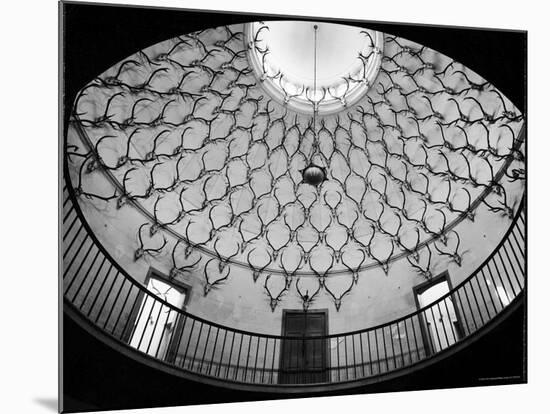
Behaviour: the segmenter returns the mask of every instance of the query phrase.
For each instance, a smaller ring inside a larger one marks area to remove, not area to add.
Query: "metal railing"
[[[412,366],[460,343],[489,323],[521,294],[525,285],[525,216],[523,202],[508,231],[490,256],[463,282],[435,302],[399,319],[363,330],[323,336],[297,337],[259,334],[226,327],[189,314],[154,295],[128,275],[100,244],[86,222],[74,198],[70,184],[66,183],[63,192],[63,294],[66,301],[90,322],[113,338],[164,363],[185,371],[225,381],[258,385],[334,384],[374,377]]]

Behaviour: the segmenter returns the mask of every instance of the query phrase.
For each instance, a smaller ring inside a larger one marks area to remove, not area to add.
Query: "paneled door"
[[[328,334],[327,311],[299,311],[283,310],[283,326],[282,333],[285,338],[282,343],[279,383],[286,384],[320,383],[328,381],[329,368],[328,353],[328,339],[324,337]]]

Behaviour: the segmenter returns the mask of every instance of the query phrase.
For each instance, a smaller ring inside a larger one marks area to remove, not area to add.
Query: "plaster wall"
[[[200,262],[190,270],[178,273],[176,278],[191,287],[187,311],[202,318],[243,330],[276,335],[281,333],[282,309],[302,309],[302,301],[296,290],[297,277],[292,280],[292,288],[281,297],[273,311],[264,285],[269,274],[263,273],[255,282],[250,269],[229,264],[217,277],[223,277],[229,271],[229,277],[207,291],[203,266],[218,267],[218,262],[194,250],[186,259],[182,253],[183,247],[177,257],[178,265]],[[391,263],[387,275],[379,266],[360,272],[357,283],[343,299],[340,309],[336,309],[333,299],[322,287],[311,305],[311,309],[329,309],[329,333],[339,333],[369,327],[393,320],[416,310],[413,287],[425,281],[404,258]],[[172,252],[177,240],[161,231],[153,235],[148,234],[149,225],[141,233],[150,247],[159,247],[166,239],[166,246],[157,253],[135,258],[139,230],[143,224],[150,224],[149,220],[129,203],[117,209],[116,202],[104,202],[80,196],[79,206],[96,236],[117,262],[137,281],[143,283],[151,267],[168,276],[173,268]],[[510,220],[504,216],[490,212],[483,204],[476,209],[475,221],[464,220],[454,228],[461,235],[461,244],[464,254],[461,266],[435,253],[432,267],[434,276],[447,270],[454,286],[470,275],[494,249],[510,225]],[[91,189],[112,195],[113,186],[99,169],[83,176]],[[334,292],[341,294],[353,283],[352,274],[346,274],[329,276],[325,284]],[[509,182],[503,179],[502,184],[516,205],[522,197],[523,181]],[[83,158],[73,157],[68,164],[72,187],[79,182]],[[319,286],[314,276],[304,276],[298,281],[301,291],[313,295]],[[82,151],[87,146],[73,125],[69,128],[67,143]],[[271,292],[278,293],[284,286],[284,277],[273,273],[267,283]],[[120,144],[114,144],[103,153],[108,163],[120,156]],[[167,41],[145,50],[150,57],[162,54],[171,44]],[[135,151],[144,155],[151,143],[135,142]],[[91,139],[94,143],[109,130],[95,130]],[[213,130],[213,134],[222,136],[226,126],[222,123]],[[192,176],[199,168],[190,162],[185,172]],[[254,108],[245,107],[242,112],[244,118],[250,118]],[[154,200],[147,199],[142,202],[146,209],[152,211]],[[262,88],[252,88],[251,97],[262,96]],[[209,232],[209,228],[198,226],[194,236]],[[217,29],[209,40],[212,45],[222,31]],[[309,119],[298,114],[298,123],[305,126]],[[278,132],[269,130],[267,138],[276,139]],[[172,138],[169,137],[160,144],[170,148]],[[374,88],[369,94],[370,98],[380,99]],[[327,126],[336,122],[334,117],[326,117]],[[123,309],[122,318],[128,317],[130,309]],[[412,126],[403,135],[412,135],[414,131]],[[444,107],[450,114],[453,110],[453,105]],[[388,81],[380,76],[377,80],[383,84]],[[506,146],[505,139],[494,145]],[[140,115],[147,116],[147,109],[142,109]],[[198,135],[190,135],[190,140],[199,139]],[[518,134],[521,125],[514,126]],[[178,228],[180,234],[184,234],[184,228]],[[75,295],[83,295],[84,288]],[[390,44],[386,53],[392,53]],[[279,105],[275,110],[283,111]],[[347,117],[345,111],[340,117]],[[389,331],[388,342],[392,335]]]

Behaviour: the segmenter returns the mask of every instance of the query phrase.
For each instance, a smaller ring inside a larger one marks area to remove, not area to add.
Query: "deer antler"
[[[319,282],[320,286],[324,286],[325,281],[328,273],[329,273],[330,269],[332,269],[334,265],[334,259],[335,261],[334,255],[330,255],[331,261],[330,266],[329,264],[328,268],[323,271],[318,271],[318,270],[314,268],[312,261],[310,259],[310,266],[313,271],[317,277]]]
[[[219,236],[214,242],[213,248],[216,253],[217,257],[219,261],[218,266],[218,267],[221,274],[231,259],[236,256],[239,252],[239,248],[238,243],[235,253],[225,257],[223,257],[217,249],[217,244],[219,240]]]
[[[296,288],[299,295],[302,301],[303,308],[306,313],[307,311],[315,299],[316,295],[317,296],[321,289],[321,285],[319,282],[317,290],[310,296],[309,294],[309,290],[306,290],[305,294],[300,291],[299,284],[300,278],[296,278]]]
[[[170,272],[170,278],[174,278],[180,273],[188,272],[192,269],[201,261],[202,257],[200,255],[198,258],[194,263],[181,266],[177,266],[176,257],[176,250],[178,246],[178,245],[183,241],[179,240],[174,244],[174,248],[172,250],[172,255],[171,253],[173,266]]]
[[[430,268],[431,267],[431,263],[432,253],[429,247],[429,245],[426,245],[429,254],[427,263],[425,267],[420,266],[419,259],[419,257],[416,259],[417,263],[414,263],[410,258],[410,256],[407,256],[407,260],[416,271],[423,277],[428,280],[430,280],[433,276],[432,272]]]
[[[215,259],[211,259],[205,264],[204,269],[205,284],[204,289],[204,296],[208,296],[207,295],[211,290],[213,288],[217,286],[227,280],[229,276],[231,271],[231,269],[229,266],[228,270],[227,275],[215,280],[216,281],[210,282],[210,280],[208,274],[208,264]]]
[[[248,253],[246,257],[246,259],[250,267],[253,271],[252,276],[253,274],[253,281],[256,282],[261,273],[264,271],[271,262],[270,258],[269,257],[267,263],[263,266],[259,267],[259,268],[253,265],[250,260],[250,255],[252,252],[256,250],[256,248],[252,248]]]
[[[450,232],[455,234],[457,238],[457,244],[453,252],[451,253],[442,251],[442,250],[438,248],[436,243],[434,243],[434,248],[442,255],[450,257],[452,260],[454,262],[460,267],[462,263],[462,257],[464,253],[461,256],[458,252],[458,250],[460,246],[460,237],[458,233],[454,230]]]
[[[273,296],[268,286],[268,280],[270,279],[271,275],[272,274],[270,274],[266,276],[264,284],[264,288],[268,295],[270,300],[270,305],[272,312],[274,312],[277,305],[280,301],[281,301],[282,297],[288,289],[288,286],[286,282],[284,286],[276,296]]]
[[[344,296],[351,292],[352,289],[355,282],[353,277],[349,286],[341,295],[337,296],[331,291],[326,283],[325,283],[324,287],[325,289],[330,295],[333,299],[337,312],[338,312],[342,304],[342,300]]]
[[[381,266],[383,270],[387,277],[389,270],[389,260],[392,256],[394,252],[395,246],[393,240],[389,240],[391,241],[391,250],[387,258],[383,261],[379,259],[373,254],[371,254],[371,257]]]
[[[164,247],[167,243],[167,240],[163,237],[163,242],[161,246],[157,248],[144,248],[144,245],[141,233],[143,228],[149,224],[145,223],[139,227],[138,234],[138,238],[140,246],[134,253],[134,260],[136,261],[140,258],[144,256],[145,254],[154,255],[160,252]]]
[[[342,262],[347,269],[351,272],[353,277],[353,281],[354,281],[356,285],[358,282],[359,274],[359,270],[365,261],[367,257],[366,253],[362,250],[358,250],[362,253],[362,258],[359,264],[354,267],[353,268],[346,263],[344,259],[344,254],[342,254]]]

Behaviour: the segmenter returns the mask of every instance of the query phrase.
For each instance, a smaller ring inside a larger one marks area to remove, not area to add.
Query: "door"
[[[328,378],[328,340],[324,336],[328,334],[327,311],[292,311],[284,310],[283,315],[283,327],[282,332],[284,337],[281,355],[279,383],[286,384],[292,383],[296,384],[326,382]],[[317,337],[314,339],[308,338]]]
[[[166,359],[169,353],[169,347],[172,340],[175,336],[178,313],[149,295],[143,295],[141,305],[137,313],[129,343],[133,347],[141,351],[160,359]],[[148,280],[147,288],[153,295],[162,299],[179,309],[183,307],[186,297],[186,291],[176,287],[158,278],[152,277]]]
[[[450,290],[447,278],[438,278],[435,282],[427,285],[422,288],[417,290],[417,300],[419,308],[423,308],[429,306],[422,314],[422,320],[424,324],[427,348],[432,353],[436,353],[454,344],[461,336],[461,330],[454,302],[450,296],[437,303],[434,303],[447,294]]]

